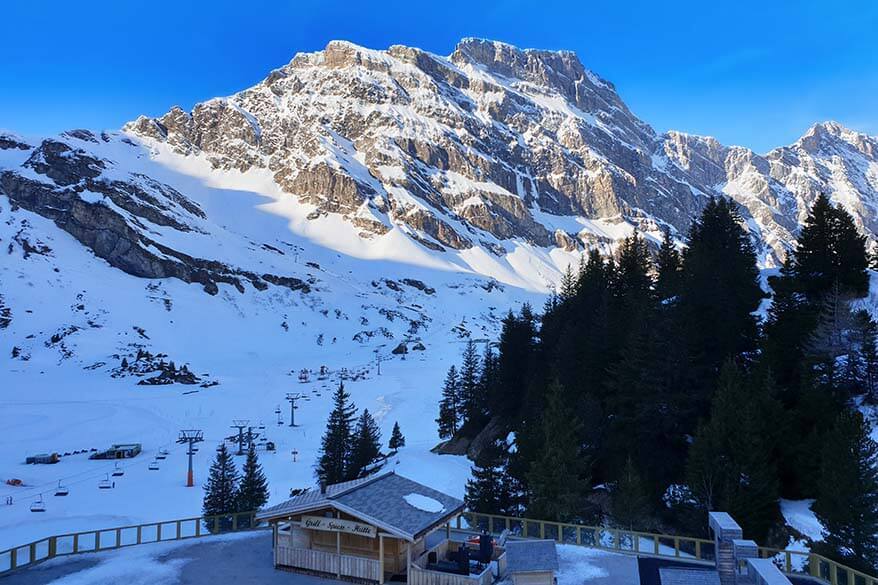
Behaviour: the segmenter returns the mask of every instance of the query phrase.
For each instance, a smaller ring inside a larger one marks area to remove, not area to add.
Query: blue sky
[[[502,40],[520,47],[576,50],[585,66],[613,82],[634,112],[661,132],[670,129],[715,136],[724,143],[745,145],[761,152],[793,141],[814,122],[832,118],[860,131],[878,135],[878,3],[871,0],[782,2],[739,0],[724,2],[521,1],[361,2],[264,1],[116,0],[101,2],[79,1],[4,0],[0,9],[0,127],[26,134],[50,133],[73,127],[116,128],[140,114],[159,115],[177,103],[187,109],[198,101],[232,93],[258,82],[272,69],[289,61],[296,52],[319,50],[331,39],[346,39],[375,49],[401,43],[448,55],[461,37],[474,36]]]

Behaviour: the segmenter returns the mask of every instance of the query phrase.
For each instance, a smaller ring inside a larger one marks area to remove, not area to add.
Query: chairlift
[[[156,454],[156,459],[162,460],[166,459],[166,458],[169,453],[168,449],[163,448],[159,450],[157,456]]]
[[[148,470],[155,471],[155,470],[159,470],[159,465],[157,460],[153,460],[148,466]]]
[[[46,508],[42,498],[42,494],[40,494],[37,500],[36,500],[31,504],[30,509],[31,512],[45,512]]]
[[[69,490],[66,486],[62,485],[61,481],[59,479],[58,486],[54,494],[56,496],[66,496],[69,494]]]
[[[98,485],[99,489],[111,489],[112,487],[112,483],[109,478],[109,474],[107,474],[106,478],[100,481]]]
[[[119,467],[118,462],[112,474],[113,477],[120,477],[124,475],[124,471],[123,469]]]

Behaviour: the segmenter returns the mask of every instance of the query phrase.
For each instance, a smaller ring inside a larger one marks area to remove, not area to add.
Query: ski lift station
[[[274,566],[279,569],[320,574],[335,578],[382,583],[389,581],[407,581],[409,585],[488,585],[494,581],[496,573],[505,572],[505,551],[486,534],[480,542],[455,542],[451,540],[451,523],[465,509],[462,501],[389,471],[365,478],[304,492],[281,504],[268,508],[257,514],[257,519],[271,524],[274,546]]]
[[[89,459],[123,459],[136,457],[142,450],[142,445],[139,443],[131,443],[129,444],[115,444],[103,451],[96,452],[90,455]]]

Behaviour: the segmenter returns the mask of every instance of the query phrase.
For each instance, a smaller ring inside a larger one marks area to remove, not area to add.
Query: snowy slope
[[[303,207],[258,185],[259,177],[228,173],[201,177],[197,161],[131,146],[116,136],[90,149],[128,173],[144,173],[178,190],[204,211],[205,219],[186,217],[194,229],[185,232],[153,224],[120,210],[128,222],[174,250],[263,274],[271,272],[308,282],[308,292],[271,284],[264,290],[218,283],[218,294],[208,294],[200,283],[186,283],[177,278],[141,279],[116,269],[46,218],[13,205],[0,195],[1,301],[12,319],[0,333],[4,345],[0,378],[4,401],[0,422],[10,433],[0,446],[0,479],[21,478],[25,487],[0,486],[0,497],[13,496],[14,505],[0,508],[0,548],[51,533],[198,514],[202,490],[184,488],[186,457],[174,441],[182,428],[203,428],[206,440],[196,459],[196,478],[203,481],[214,447],[230,433],[233,418],[265,423],[268,439],[278,443],[278,453],[263,457],[275,501],[284,498],[290,488],[312,483],[315,453],[329,408],[329,395],[344,368],[362,378],[345,382],[358,406],[376,414],[386,439],[395,420],[409,440],[397,463],[403,472],[461,496],[468,461],[428,453],[435,444],[435,406],[444,370],[458,358],[465,338],[496,338],[502,313],[524,301],[540,303],[544,288],[574,256],[559,250],[548,252],[523,243],[505,260],[471,249],[437,259],[414,242],[391,231],[380,240],[359,240],[353,227],[333,216],[303,223]],[[137,376],[112,377],[124,357],[133,362],[139,349],[165,355],[216,385],[139,386]],[[99,448],[123,441],[143,442],[144,454],[123,464],[126,471],[111,491],[96,487],[114,465],[71,454],[56,465],[26,466],[23,458],[34,453]],[[280,404],[285,422],[290,420],[284,393],[303,390],[312,398],[296,412],[301,428],[277,427],[275,410]],[[323,364],[332,372],[326,380],[299,383],[300,369],[318,370]],[[165,447],[173,452],[157,472],[146,469],[158,449]],[[49,510],[39,515],[29,512],[29,505],[41,492]],[[60,478],[72,491],[66,499],[51,496]],[[405,360],[390,353],[402,341],[411,350]],[[292,463],[291,450],[299,450],[298,463]],[[382,360],[380,378],[375,368],[376,357]],[[412,351],[418,341],[427,348],[422,352]]]

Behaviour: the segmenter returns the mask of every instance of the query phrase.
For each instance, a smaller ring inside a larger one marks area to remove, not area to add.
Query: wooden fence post
[[[121,546],[121,528],[117,528],[115,532],[116,539],[115,540],[115,548],[120,548]]]
[[[182,529],[181,522],[179,519],[176,523],[176,538],[177,540],[181,539],[182,535]]]
[[[544,521],[540,521],[540,537],[541,539],[545,539],[545,523]]]
[[[139,525],[136,528],[136,544],[139,544],[138,545],[142,543],[142,527],[143,526]]]
[[[10,569],[15,569],[17,566],[17,549],[14,548],[10,550]]]
[[[557,523],[557,540],[559,543],[563,542],[563,525],[559,523],[558,525]]]
[[[156,527],[156,542],[160,542],[162,540],[161,536],[162,530],[162,524],[157,522]]]
[[[100,549],[100,532],[99,530],[94,532],[95,536],[95,551],[101,550]]]
[[[73,553],[78,553],[78,545],[79,533],[75,533],[73,536]]]
[[[57,537],[53,537],[55,536],[49,538],[48,554],[48,558],[55,558],[57,551]]]

